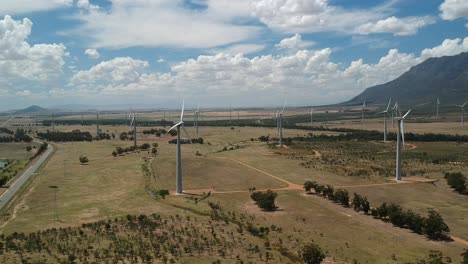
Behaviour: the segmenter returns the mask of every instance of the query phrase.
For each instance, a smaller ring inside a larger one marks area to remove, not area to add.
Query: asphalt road
[[[14,118],[15,117],[11,117],[1,125],[0,126],[0,127],[4,127],[8,122]]]
[[[18,191],[36,171],[46,160],[52,153],[53,151],[53,146],[49,144],[47,150],[43,153],[41,155],[37,161],[32,165],[18,178],[17,178],[15,182],[11,184],[9,188],[0,196],[0,210],[4,208],[3,207],[7,205],[9,201],[13,198]]]

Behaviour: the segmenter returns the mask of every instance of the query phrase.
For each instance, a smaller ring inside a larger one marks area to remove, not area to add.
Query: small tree
[[[258,191],[251,194],[251,198],[257,203],[258,207],[266,211],[273,211],[277,208],[275,204],[275,200],[278,195],[277,193],[270,190],[263,192]]]
[[[468,264],[468,249],[465,249],[465,250],[461,255],[463,259],[461,263],[462,264]]]
[[[26,149],[29,153],[32,149],[32,147],[31,146],[27,146]]]
[[[112,156],[116,157],[117,156],[117,152],[115,151],[113,151],[112,154]]]
[[[313,182],[309,181],[306,181],[303,186],[303,187],[307,193],[310,193],[312,188],[313,188],[314,185]]]
[[[85,164],[89,162],[89,159],[85,156],[81,156],[80,155],[79,160],[81,164]]]
[[[165,198],[165,196],[169,195],[169,191],[164,189],[160,190],[159,189],[158,193],[164,200]]]
[[[445,233],[450,231],[449,227],[447,226],[442,217],[439,213],[432,209],[429,209],[428,214],[428,216],[425,222],[425,231],[429,238],[434,239],[440,239],[445,238],[446,234]]]
[[[325,256],[321,249],[318,245],[312,243],[305,245],[302,249],[301,256],[304,263],[309,264],[319,264],[324,260]]]

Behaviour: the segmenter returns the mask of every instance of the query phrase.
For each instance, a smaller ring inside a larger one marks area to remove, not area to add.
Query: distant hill
[[[463,53],[456,55],[437,58],[431,58],[413,67],[407,72],[396,79],[390,82],[368,88],[362,93],[350,100],[339,105],[360,105],[364,100],[369,104],[385,104],[390,97],[402,104],[416,106],[428,106],[436,101],[436,97],[439,97],[442,105],[453,104],[461,104],[468,99],[468,53]]]
[[[16,115],[26,114],[41,113],[45,113],[49,112],[49,110],[36,105],[34,105],[23,109],[12,111],[11,114]]]

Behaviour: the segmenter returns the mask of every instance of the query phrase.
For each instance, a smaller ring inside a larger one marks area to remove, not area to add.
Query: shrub
[[[251,198],[257,203],[258,207],[266,211],[273,211],[277,208],[275,204],[275,199],[276,199],[278,195],[277,193],[270,190],[269,190],[265,192],[259,192],[261,191],[254,192],[251,194]]]
[[[324,253],[318,245],[311,243],[306,245],[302,248],[301,255],[302,260],[307,264],[320,264],[323,260],[325,257]]]

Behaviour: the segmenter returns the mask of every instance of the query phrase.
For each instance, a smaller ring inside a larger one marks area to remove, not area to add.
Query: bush
[[[277,208],[275,204],[275,199],[276,199],[278,195],[277,193],[270,190],[269,190],[265,192],[259,192],[261,191],[254,192],[251,194],[251,198],[257,203],[258,207],[266,211],[273,211]]]
[[[83,164],[84,164],[89,162],[89,159],[85,156],[80,156],[79,159],[80,163]]]
[[[458,172],[456,173],[446,173],[445,176],[446,181],[447,179],[447,184],[456,191],[460,193],[461,194],[468,194],[467,185],[467,180],[465,176],[462,173]]]
[[[301,255],[301,257],[304,263],[309,264],[320,264],[323,260],[325,257],[324,253],[318,245],[311,243],[306,245],[302,248]]]

